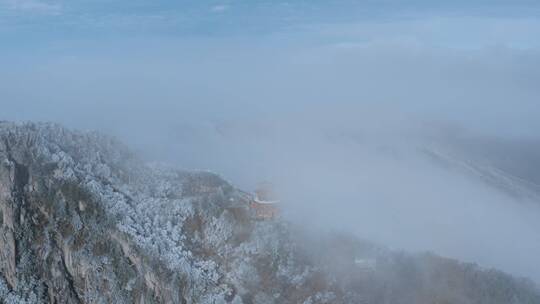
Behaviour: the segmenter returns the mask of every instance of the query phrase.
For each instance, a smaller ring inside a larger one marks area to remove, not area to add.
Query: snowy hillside
[[[161,165],[146,165],[117,140],[99,134],[72,131],[53,124],[19,124],[2,122],[0,130],[0,303],[298,303],[310,304],[321,303],[540,303],[540,292],[530,280],[514,278],[497,270],[489,270],[428,254],[413,255],[392,251],[352,237],[332,234],[313,235],[278,218],[265,220],[254,219],[247,195],[217,175],[207,172],[188,172]]]

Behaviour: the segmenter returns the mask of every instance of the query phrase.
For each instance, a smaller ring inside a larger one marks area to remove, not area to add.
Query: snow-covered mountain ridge
[[[411,255],[393,252],[350,237],[331,235],[313,236],[280,219],[260,221],[252,217],[244,194],[219,176],[208,172],[189,172],[163,166],[144,164],[124,146],[114,139],[96,133],[72,131],[54,124],[1,122],[0,127],[0,303],[306,303],[540,303],[540,292],[531,281],[515,278],[494,270],[483,270],[476,266],[438,257],[432,254]]]
[[[422,148],[423,152],[439,163],[465,174],[479,179],[485,183],[512,196],[537,202],[540,202],[540,186],[528,180],[521,178],[490,163],[486,160],[482,161],[474,160],[468,158],[463,154],[451,149],[442,149],[438,147],[432,146]]]

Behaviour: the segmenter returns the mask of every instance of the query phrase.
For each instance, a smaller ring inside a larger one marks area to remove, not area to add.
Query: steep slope
[[[347,237],[331,235],[311,236],[280,220],[258,221],[251,216],[246,195],[215,174],[204,172],[188,172],[155,165],[146,165],[114,139],[94,133],[74,132],[53,124],[24,124],[0,123],[0,303],[326,303],[540,303],[540,295],[533,283],[492,270],[482,270],[475,266],[441,258],[428,254],[414,256],[390,251]]]
[[[480,160],[476,160],[469,155],[446,146],[442,149],[438,147],[428,147],[421,150],[438,164],[468,176],[473,177],[498,190],[517,198],[536,202],[540,201],[540,186],[530,181],[512,174],[500,168],[484,159]]]

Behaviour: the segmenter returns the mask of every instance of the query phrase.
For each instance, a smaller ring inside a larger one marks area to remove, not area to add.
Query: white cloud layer
[[[56,15],[61,13],[62,9],[62,5],[58,3],[54,3],[37,0],[0,0],[0,6],[2,6],[6,9],[14,11],[34,13],[43,14],[49,14]]]
[[[216,5],[211,8],[211,11],[216,12],[223,12],[229,9],[230,7],[229,5],[225,4],[218,4],[220,5]]]

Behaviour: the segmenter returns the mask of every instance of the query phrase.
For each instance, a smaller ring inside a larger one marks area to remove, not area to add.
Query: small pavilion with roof
[[[253,198],[250,203],[250,207],[254,214],[255,218],[262,220],[267,220],[275,218],[279,215],[279,210],[278,206],[280,202],[275,192],[274,188],[272,184],[268,182],[260,183],[255,192]]]

